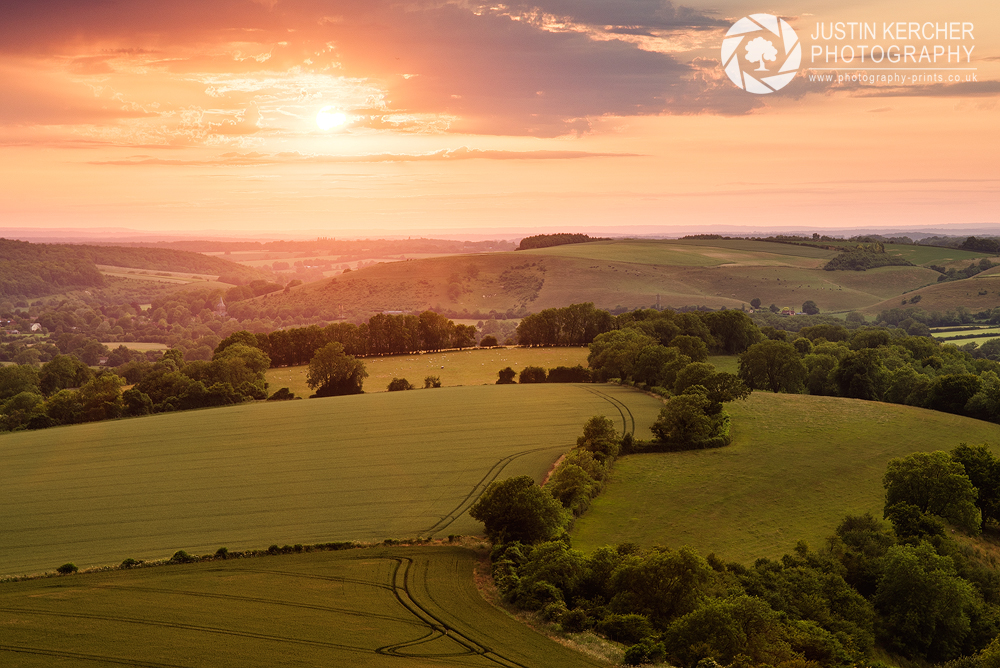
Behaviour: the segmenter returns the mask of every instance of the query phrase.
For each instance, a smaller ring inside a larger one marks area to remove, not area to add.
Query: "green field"
[[[268,545],[480,533],[483,527],[464,512],[493,478],[527,474],[540,481],[555,460],[573,446],[587,418],[604,413],[645,439],[662,403],[638,391],[613,385],[542,384],[449,388],[234,406],[0,435],[0,487],[5,520],[0,530],[0,574],[39,573],[70,561],[83,566],[120,563],[125,558],[162,559],[180,549],[199,554],[225,546],[231,549],[261,548]]]
[[[716,450],[627,456],[616,462],[612,480],[572,530],[574,546],[586,550],[607,544],[634,542],[643,545],[691,546],[704,554],[714,552],[726,561],[751,562],[761,556],[775,558],[790,552],[800,538],[820,548],[846,514],[870,512],[881,518],[883,502],[882,476],[888,460],[918,451],[951,450],[960,442],[987,443],[1000,453],[1000,425],[918,408],[849,399],[755,392],[748,400],[726,405],[732,416],[733,445]]]
[[[508,366],[518,371],[528,366],[540,366],[547,369],[559,366],[587,366],[588,347],[566,347],[562,348],[498,348],[366,358],[362,359],[370,376],[364,380],[365,392],[384,392],[392,378],[405,378],[419,388],[423,388],[424,378],[429,375],[438,376],[444,387],[495,384],[499,370]],[[270,392],[286,386],[298,396],[307,397],[314,392],[306,384],[307,366],[269,369],[266,374]]]
[[[875,312],[899,303],[901,295],[935,286],[939,274],[927,265],[964,266],[984,255],[936,247],[889,246],[889,252],[902,254],[919,266],[885,267],[864,272],[822,270],[823,265],[838,252],[814,247],[739,239],[725,240],[614,240],[523,251],[440,257],[376,265],[269,297],[268,306],[325,309],[333,302],[352,315],[387,310],[420,311],[429,308],[474,314],[537,311],[547,308],[590,301],[600,308],[665,306],[672,307],[695,306],[741,308],[757,297],[767,305],[798,307],[807,300],[814,300],[823,313],[841,313],[853,310]]]
[[[304,665],[418,668],[429,666],[555,668],[605,665],[548,639],[485,602],[472,583],[476,552],[460,547],[415,547],[319,552],[83,574],[59,578],[0,583],[0,609],[4,630],[0,645],[0,663],[6,666],[98,665],[214,667]]]

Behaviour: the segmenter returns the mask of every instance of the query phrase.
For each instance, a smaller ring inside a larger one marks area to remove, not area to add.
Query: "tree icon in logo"
[[[726,74],[739,88],[755,94],[768,94],[781,89],[791,82],[797,72],[801,62],[801,44],[791,26],[784,20],[769,14],[752,14],[737,21],[727,32],[722,44],[722,61]],[[777,73],[768,70],[765,61],[780,62]],[[744,58],[739,57],[741,45],[745,54]],[[746,63],[755,64],[756,69]]]
[[[759,62],[760,66],[754,71],[768,71],[763,60],[775,61],[777,58],[777,50],[771,41],[761,37],[757,37],[745,46],[747,52],[746,59],[751,62]]]

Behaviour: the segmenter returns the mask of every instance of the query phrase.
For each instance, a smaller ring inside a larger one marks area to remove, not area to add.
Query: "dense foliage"
[[[608,238],[591,237],[585,234],[561,233],[554,234],[545,234],[529,236],[522,239],[519,244],[516,250],[523,250],[543,248],[570,244],[609,240]]]

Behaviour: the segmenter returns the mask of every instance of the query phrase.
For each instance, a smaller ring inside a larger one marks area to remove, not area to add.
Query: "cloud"
[[[459,148],[447,149],[421,154],[397,154],[389,153],[348,156],[309,154],[290,152],[268,154],[256,152],[241,153],[233,152],[223,154],[216,158],[195,160],[157,158],[147,155],[134,156],[125,160],[93,161],[88,164],[97,165],[132,166],[249,166],[287,164],[317,164],[456,161],[477,159],[496,160],[563,160],[605,157],[638,157],[639,154],[548,150],[520,151]]]

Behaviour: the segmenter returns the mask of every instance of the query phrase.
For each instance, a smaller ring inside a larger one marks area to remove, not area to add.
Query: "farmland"
[[[661,405],[658,400],[630,389],[613,386],[547,384],[451,388],[245,405],[0,435],[4,464],[0,476],[6,522],[0,531],[0,574],[40,572],[70,561],[82,566],[118,563],[125,558],[164,559],[179,549],[200,553],[225,545],[231,549],[257,548],[274,543],[306,543],[479,533],[482,527],[464,512],[493,478],[527,474],[540,481],[554,461],[574,445],[586,419],[601,412],[645,439]]]
[[[869,512],[881,518],[884,493],[881,482],[887,460],[920,451],[950,450],[963,441],[972,444],[987,443],[1000,452],[1000,425],[912,407],[839,398],[755,392],[748,400],[726,405],[732,417],[733,444],[722,449],[676,453],[632,455],[618,460],[610,483],[573,529],[574,546],[586,550],[607,544],[633,542],[643,545],[691,546],[704,554],[714,552],[724,560],[750,562],[759,557],[777,557],[789,552],[800,538],[819,548],[845,515]]]
[[[364,362],[369,375],[363,384],[366,392],[383,392],[392,378],[405,378],[418,387],[422,387],[424,378],[429,375],[439,376],[443,387],[492,384],[496,382],[499,369],[509,366],[518,372],[527,366],[539,366],[547,369],[559,366],[587,365],[588,347],[569,347],[565,348],[499,348],[366,358]],[[267,371],[267,380],[272,391],[286,386],[298,396],[308,396],[313,392],[306,384],[307,366],[272,368]]]
[[[470,313],[533,311],[591,300],[600,308],[652,306],[659,299],[661,306],[741,307],[757,297],[766,304],[797,307],[810,298],[825,312],[888,308],[884,303],[899,305],[899,295],[935,285],[940,274],[927,266],[965,266],[986,256],[942,247],[888,246],[888,251],[909,257],[918,267],[884,267],[866,272],[825,271],[821,268],[837,252],[813,247],[739,239],[723,240],[619,240],[568,245],[525,251],[442,257],[381,264],[297,288],[286,295],[271,297],[267,304],[280,307],[323,308],[332,304],[354,314],[383,310],[422,310],[427,308]]]
[[[320,552],[104,572],[0,584],[0,609],[5,621],[0,660],[5,665],[117,664],[143,666],[186,666],[311,665],[414,668],[431,665],[548,668],[603,665],[555,643],[486,603],[475,589],[472,576],[476,553],[460,547],[415,547]]]

